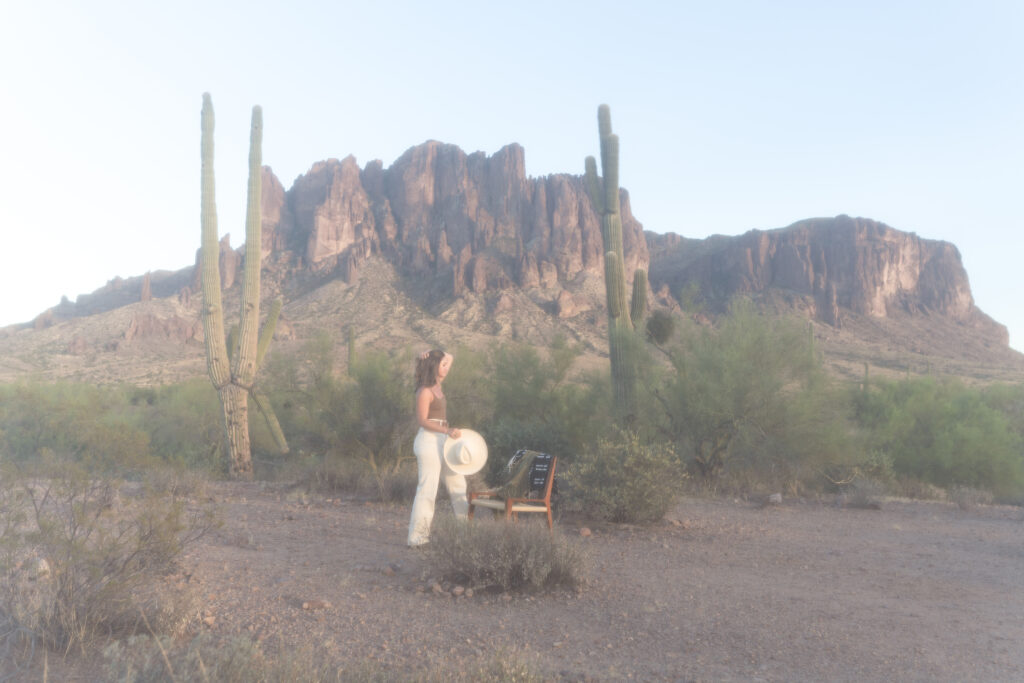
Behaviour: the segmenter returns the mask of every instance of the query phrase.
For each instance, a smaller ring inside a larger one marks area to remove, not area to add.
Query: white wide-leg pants
[[[442,476],[456,516],[465,518],[468,514],[467,487],[465,477],[452,471],[444,462],[443,451],[446,435],[420,428],[413,445],[418,465],[418,484],[413,504],[408,536],[408,544],[413,547],[428,542],[439,481]]]

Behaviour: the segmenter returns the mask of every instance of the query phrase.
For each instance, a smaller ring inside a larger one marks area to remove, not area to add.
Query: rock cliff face
[[[489,157],[480,152],[467,155],[456,146],[431,141],[410,149],[386,169],[377,160],[360,169],[353,157],[317,163],[285,193],[264,193],[264,247],[292,249],[306,267],[315,271],[336,270],[348,281],[370,254],[381,254],[406,274],[447,282],[451,295],[515,287],[552,287],[572,280],[583,271],[602,271],[600,222],[591,207],[579,176],[557,175],[536,179],[525,176],[524,148],[513,143]],[[649,259],[641,224],[633,218],[625,191],[622,198],[624,240],[629,272]],[[264,177],[264,187],[281,187],[268,168]]]
[[[374,160],[361,169],[353,157],[317,162],[287,190],[268,167],[263,169],[263,228],[264,284],[277,294],[304,293],[337,277],[351,284],[371,255],[389,262],[412,290],[428,288],[441,303],[467,295],[497,291],[495,309],[511,315],[505,290],[538,288],[547,312],[561,319],[593,314],[604,298],[582,283],[604,276],[600,224],[578,176],[560,174],[538,178],[526,177],[523,147],[512,143],[489,157],[481,152],[467,154],[455,146],[432,141],[410,148],[388,168]],[[843,217],[804,220],[786,228],[699,240],[647,233],[632,214],[627,192],[621,194],[626,273],[647,265],[655,301],[671,307],[684,291],[721,310],[737,294],[781,293],[815,318],[837,328],[853,313],[875,319],[904,315],[938,315],[968,330],[989,344],[1008,346],[1008,333],[974,306],[966,274],[955,246],[904,233],[870,219]],[[114,279],[105,287],[44,312],[34,323],[39,329],[64,319],[107,311],[145,299],[175,296],[187,307],[199,293],[199,269],[193,266],[174,273],[154,272],[145,278]],[[229,290],[241,272],[243,256],[226,235],[219,244],[222,285]]]
[[[674,235],[648,235],[652,260],[650,276],[653,287],[668,285],[670,291],[677,294],[688,286],[711,302],[724,302],[736,294],[751,294],[776,289],[807,297],[812,303],[812,311],[819,320],[839,328],[844,309],[880,319],[898,314],[936,314],[986,331],[1008,344],[1006,330],[975,308],[966,273],[956,247],[950,243],[924,239],[872,220],[842,215],[834,218],[809,219],[778,230],[754,231],[732,238],[717,236],[704,240],[687,240]]]

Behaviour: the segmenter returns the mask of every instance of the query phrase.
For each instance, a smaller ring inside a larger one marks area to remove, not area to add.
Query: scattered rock
[[[325,600],[316,599],[314,600],[304,601],[301,607],[305,610],[312,611],[316,610],[327,609],[331,607],[331,603]]]
[[[457,597],[462,596],[465,592],[465,587],[457,585],[452,588],[451,593]]]
[[[582,537],[588,537],[592,536],[592,531],[587,527],[582,527],[579,532]]]

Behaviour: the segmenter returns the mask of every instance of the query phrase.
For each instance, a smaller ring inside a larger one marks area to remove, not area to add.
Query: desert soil
[[[180,579],[197,587],[205,628],[221,635],[246,634],[269,650],[315,646],[336,663],[369,662],[397,678],[428,667],[446,669],[509,651],[550,680],[877,681],[949,680],[1024,681],[1024,510],[983,505],[967,510],[939,502],[886,501],[880,510],[835,507],[827,502],[788,501],[766,508],[736,500],[686,499],[653,528],[590,523],[591,536],[580,535],[581,522],[563,518],[557,530],[586,545],[589,555],[589,581],[581,593],[507,595],[478,592],[471,597],[435,593],[423,553],[405,548],[407,507],[301,494],[261,484],[219,483],[209,488],[227,523],[188,551]],[[69,667],[62,674],[83,680]]]

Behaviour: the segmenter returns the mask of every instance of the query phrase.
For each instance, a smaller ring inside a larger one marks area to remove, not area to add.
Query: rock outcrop
[[[968,279],[956,247],[948,242],[923,239],[873,220],[842,215],[834,218],[808,219],[778,230],[754,230],[737,237],[714,236],[705,240],[689,240],[673,235],[649,235],[651,258],[650,279],[653,287],[666,286],[677,296],[688,288],[713,304],[724,303],[735,295],[780,290],[808,298],[814,317],[835,327],[841,326],[843,309],[880,319],[902,313],[939,315],[981,329],[1009,343],[1005,328],[992,321],[974,306]]]
[[[354,158],[318,162],[284,194],[264,193],[265,234],[264,244],[285,245],[300,252],[303,264],[314,271],[337,271],[347,281],[370,254],[381,254],[403,272],[444,282],[451,295],[519,287],[552,287],[572,280],[584,271],[600,272],[602,265],[600,225],[578,176],[556,175],[538,179],[526,177],[523,147],[512,143],[488,158],[482,151],[467,155],[458,147],[433,141],[411,148],[386,169],[376,160],[360,170]],[[628,272],[648,262],[647,246],[640,223],[632,216],[627,193],[622,194],[623,229]],[[264,186],[280,186],[268,168],[264,177]]]
[[[387,261],[411,290],[427,292],[441,305],[467,295],[486,295],[495,310],[509,317],[515,297],[504,297],[506,290],[525,289],[556,318],[576,318],[604,304],[581,283],[604,276],[600,220],[593,210],[580,176],[560,174],[537,178],[526,176],[524,148],[513,143],[489,156],[481,152],[467,154],[454,145],[431,141],[410,148],[387,169],[378,159],[361,168],[353,157],[317,162],[286,190],[268,166],[263,169],[263,224],[264,286],[278,294],[305,293],[337,278],[351,284],[371,256]],[[959,254],[952,244],[919,238],[870,219],[843,217],[804,220],[786,228],[698,240],[646,233],[632,214],[628,192],[620,192],[626,273],[648,264],[653,300],[668,308],[695,296],[712,311],[723,309],[734,295],[779,295],[822,322],[839,329],[852,314],[878,319],[900,315],[937,316],[973,331],[989,345],[1009,346],[1006,330],[976,309]],[[39,330],[69,318],[110,310],[135,302],[174,296],[186,307],[200,296],[199,268],[193,266],[174,273],[155,272],[145,277],[111,280],[104,288],[54,307],[33,321]],[[242,247],[233,250],[226,234],[220,242],[220,272],[224,291],[232,290],[243,259]],[[167,334],[188,337],[191,331],[176,327]]]

